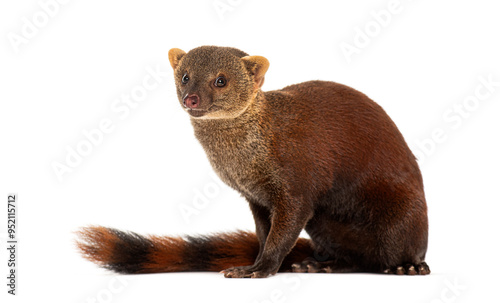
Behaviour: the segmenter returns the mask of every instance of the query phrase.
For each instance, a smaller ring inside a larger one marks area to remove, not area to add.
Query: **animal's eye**
[[[227,81],[225,77],[221,76],[219,77],[215,80],[214,85],[217,87],[224,87],[226,85]]]
[[[189,81],[189,76],[186,74],[188,73],[184,74],[181,80],[182,83],[185,84]]]

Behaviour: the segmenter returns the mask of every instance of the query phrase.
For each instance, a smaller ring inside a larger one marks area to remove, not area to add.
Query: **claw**
[[[398,266],[396,269],[396,275],[404,275],[405,273],[404,268],[402,266]]]
[[[425,262],[416,265],[414,264],[407,264],[404,266],[399,266],[385,269],[383,272],[384,274],[409,275],[425,275],[430,274],[430,270],[428,266]]]
[[[406,267],[406,274],[409,275],[416,275],[417,273],[414,266],[410,264],[409,263]]]

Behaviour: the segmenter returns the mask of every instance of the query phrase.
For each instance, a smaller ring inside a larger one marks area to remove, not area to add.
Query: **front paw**
[[[268,270],[266,270],[258,269],[253,266],[241,266],[239,267],[234,267],[221,271],[221,273],[223,273],[225,278],[265,278],[272,274],[276,273]]]

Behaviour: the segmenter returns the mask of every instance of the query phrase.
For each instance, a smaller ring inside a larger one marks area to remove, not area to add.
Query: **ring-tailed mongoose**
[[[169,237],[145,236],[103,227],[88,227],[80,230],[79,248],[87,258],[108,269],[123,273],[143,273],[189,271],[222,271],[225,277],[238,278],[244,277],[263,278],[281,271],[306,272],[362,272],[425,275],[431,271],[424,261],[428,243],[428,219],[422,179],[416,160],[396,126],[382,108],[364,94],[344,85],[325,81],[310,81],[267,92],[261,90],[269,63],[265,57],[250,55],[231,47],[201,46],[186,53],[178,48],[171,49],[168,56],[173,70],[180,105],[190,117],[196,137],[203,147],[214,170],[223,181],[242,195],[248,202],[255,220],[256,233],[243,232],[223,233],[198,237]],[[298,238],[304,228],[311,239]]]

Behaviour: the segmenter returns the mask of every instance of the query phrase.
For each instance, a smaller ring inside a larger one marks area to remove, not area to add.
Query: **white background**
[[[38,300],[56,302],[193,302],[197,301],[246,302],[357,302],[376,301],[397,302],[489,302],[498,297],[499,220],[498,216],[500,87],[482,88],[480,77],[500,82],[499,6],[493,1],[401,1],[384,25],[374,23],[381,10],[388,10],[390,1],[171,1],[72,1],[52,8],[52,15],[45,20],[39,1],[3,1],[0,5],[0,183],[2,248],[0,254],[1,302],[34,302]],[[433,274],[425,277],[390,276],[367,274],[281,274],[265,280],[225,279],[218,273],[189,273],[127,276],[124,281],[84,260],[76,252],[73,233],[78,227],[95,224],[152,234],[181,235],[255,228],[246,202],[238,194],[214,180],[205,154],[193,135],[189,119],[178,104],[167,53],[172,46],[187,50],[202,45],[232,46],[268,58],[271,63],[263,90],[271,90],[306,80],[320,79],[339,82],[361,90],[385,108],[419,157],[425,183],[430,222],[430,235],[427,259]],[[7,256],[5,248],[7,193],[19,194],[19,296],[6,295]],[[59,180],[52,167],[54,161],[65,165],[68,147],[74,149],[86,139],[82,132],[97,128],[102,119],[109,119],[114,126],[81,162]],[[123,119],[112,107],[114,100],[137,89],[148,74],[147,67],[165,72],[161,83]],[[35,16],[40,20],[35,33],[17,46],[11,42]],[[359,50],[348,58],[340,46],[357,46]],[[197,206],[196,213],[184,217],[179,209]],[[231,9],[221,13],[213,5],[219,3],[230,5]],[[206,203],[200,206],[197,193],[206,191]],[[467,108],[461,115],[456,110],[466,102]],[[363,40],[359,30],[371,35]]]

